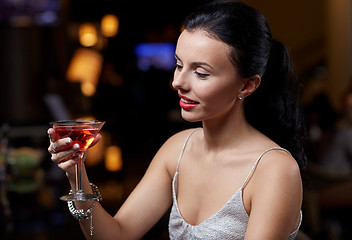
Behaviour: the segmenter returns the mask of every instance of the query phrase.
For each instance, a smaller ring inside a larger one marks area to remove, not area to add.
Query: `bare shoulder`
[[[187,137],[195,129],[188,129],[179,132],[171,136],[163,145],[160,149],[159,151],[165,151],[169,153],[169,151],[176,151],[180,153],[180,152],[185,141]]]
[[[284,209],[291,209],[291,213],[298,212],[301,207],[302,197],[303,193],[301,176],[299,167],[297,162],[288,152],[281,150],[273,150],[264,154],[258,165],[256,172],[253,177],[254,189],[253,196],[253,201],[256,198],[269,204],[273,204],[273,207],[283,210]]]
[[[273,180],[277,181],[278,180],[290,180],[294,182],[297,181],[301,182],[301,178],[300,171],[297,161],[293,158],[291,154],[283,150],[273,150],[264,154],[258,165],[258,170],[257,174],[263,176],[263,180],[267,179],[267,181]]]
[[[173,175],[176,170],[177,162],[179,157],[182,150],[183,145],[185,142],[188,135],[195,129],[188,129],[179,132],[171,136],[162,146],[157,153],[155,157],[155,161],[157,159],[164,162],[168,171],[170,175]]]
[[[251,181],[248,186],[249,200],[250,204],[246,205],[250,207],[250,223],[251,235],[255,236],[256,231],[255,226],[259,226],[257,223],[271,221],[271,228],[268,227],[262,231],[273,235],[279,229],[285,237],[295,230],[299,224],[300,220],[300,211],[302,202],[303,192],[302,181],[298,164],[292,156],[286,152],[281,150],[274,150],[265,153],[259,163]]]
[[[261,191],[266,191],[270,189],[270,193],[285,193],[287,196],[294,195],[297,197],[297,201],[300,201],[302,192],[302,182],[301,178],[300,169],[296,160],[288,153],[282,150],[273,150],[264,154],[258,165],[255,173],[253,177],[254,188],[256,193],[260,194]]]

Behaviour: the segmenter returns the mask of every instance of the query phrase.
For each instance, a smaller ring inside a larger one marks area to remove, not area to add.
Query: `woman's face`
[[[185,120],[193,122],[207,120],[223,116],[238,107],[238,96],[243,85],[243,80],[231,62],[229,56],[229,47],[224,43],[219,40],[212,38],[203,30],[199,30],[192,32],[185,30],[181,34],[178,40],[175,56],[177,62],[172,85],[178,91],[180,98],[180,105],[182,109],[182,116]]]

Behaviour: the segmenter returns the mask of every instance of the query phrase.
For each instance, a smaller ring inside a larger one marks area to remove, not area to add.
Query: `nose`
[[[172,80],[172,85],[173,89],[178,90],[180,87],[180,82],[179,82],[177,78],[176,80],[175,74]]]
[[[172,86],[175,90],[184,89],[187,87],[187,82],[183,73],[176,70],[174,74],[174,76],[172,82]]]

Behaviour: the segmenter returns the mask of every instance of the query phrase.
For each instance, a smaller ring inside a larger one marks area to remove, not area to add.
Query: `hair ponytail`
[[[288,52],[284,45],[280,42],[276,40],[272,40],[270,55],[264,74],[263,73],[261,84],[255,92],[246,99],[245,104],[245,111],[247,120],[256,128],[281,146],[289,150],[303,169],[306,165],[306,159],[302,145],[305,131],[299,106],[299,100],[301,85],[293,70]]]

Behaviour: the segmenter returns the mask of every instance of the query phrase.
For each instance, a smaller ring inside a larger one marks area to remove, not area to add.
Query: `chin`
[[[193,113],[182,110],[181,111],[181,115],[184,120],[190,122],[199,122],[203,120],[203,119],[196,116]]]

